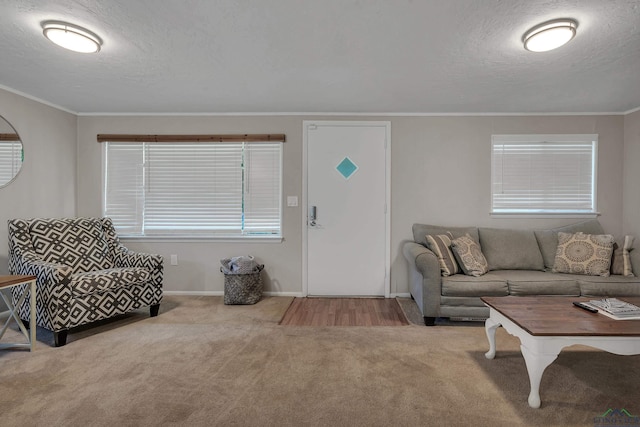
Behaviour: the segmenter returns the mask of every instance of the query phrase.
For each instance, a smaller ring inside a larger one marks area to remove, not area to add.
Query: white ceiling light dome
[[[545,22],[532,28],[524,34],[523,41],[525,49],[534,52],[543,52],[552,50],[560,47],[567,43],[575,37],[578,24],[576,20],[563,18]]]
[[[59,21],[46,21],[42,23],[43,33],[45,37],[54,43],[62,47],[76,52],[85,53],[94,53],[99,51],[103,42],[97,35],[86,29],[73,24]]]

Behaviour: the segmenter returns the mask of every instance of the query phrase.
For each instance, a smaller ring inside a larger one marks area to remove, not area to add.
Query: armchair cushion
[[[151,274],[149,270],[145,268],[129,268],[119,268],[72,274],[70,285],[74,296],[80,296],[89,295],[98,292],[110,290],[125,286],[130,286],[142,284],[151,278]]]
[[[49,219],[34,219],[30,225],[30,235],[34,250],[45,261],[68,266],[72,268],[74,273],[111,269],[115,266],[109,251],[109,247],[105,238],[102,225],[99,219],[93,218],[67,218],[53,221]]]

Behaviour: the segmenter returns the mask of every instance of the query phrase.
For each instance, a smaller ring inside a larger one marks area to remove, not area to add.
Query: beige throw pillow
[[[456,274],[460,272],[459,268],[451,249],[451,242],[453,238],[452,233],[448,232],[443,235],[427,235],[426,240],[428,248],[437,256],[441,270],[442,276],[448,276]]]
[[[488,264],[482,252],[479,244],[468,234],[453,240],[451,245],[454,253],[462,269],[466,275],[476,276],[480,276],[488,272]]]
[[[611,264],[611,274],[618,275],[623,275],[626,277],[635,277],[633,273],[630,258],[630,252],[632,249],[634,238],[633,236],[627,235],[624,240],[624,243],[622,247],[617,247],[617,244],[614,244],[614,249]]]
[[[570,233],[558,232],[558,245],[552,272],[580,274],[606,277],[610,275],[610,267],[613,250],[614,239],[612,235],[595,235],[580,233],[571,234]]]

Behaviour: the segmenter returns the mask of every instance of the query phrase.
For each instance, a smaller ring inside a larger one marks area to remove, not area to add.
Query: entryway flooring
[[[298,326],[403,326],[409,324],[403,312],[395,298],[325,298],[310,297],[306,298],[295,298],[280,322],[281,325]]]

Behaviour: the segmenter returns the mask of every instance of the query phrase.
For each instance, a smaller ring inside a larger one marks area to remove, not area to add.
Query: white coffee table
[[[530,381],[530,393],[527,401],[532,408],[539,408],[541,403],[539,391],[541,379],[545,369],[555,360],[562,349],[569,346],[580,344],[600,349],[617,355],[640,355],[640,320],[614,320],[601,314],[589,312],[573,306],[572,301],[587,301],[591,298],[543,296],[545,297],[483,297],[482,301],[490,308],[490,317],[486,320],[485,327],[490,349],[485,355],[489,360],[496,356],[496,342],[495,337],[496,329],[501,326],[510,334],[519,338]],[[640,297],[620,297],[618,298],[640,306]]]

